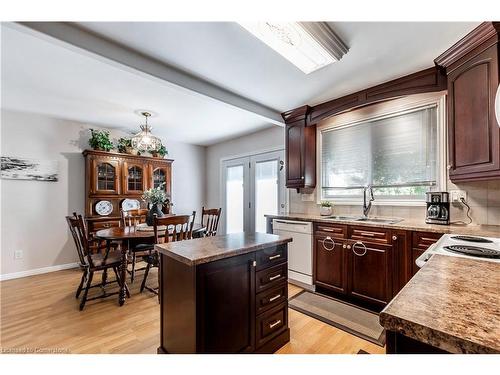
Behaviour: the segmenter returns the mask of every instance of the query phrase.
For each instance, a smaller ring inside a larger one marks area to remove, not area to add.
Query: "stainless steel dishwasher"
[[[313,246],[312,231],[312,223],[309,222],[273,219],[273,234],[284,235],[294,238],[292,242],[288,244],[288,277],[291,282],[295,282],[312,290],[312,250]]]

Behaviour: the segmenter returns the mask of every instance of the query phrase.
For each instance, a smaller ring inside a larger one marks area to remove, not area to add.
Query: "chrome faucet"
[[[372,185],[370,184],[363,188],[363,212],[364,218],[367,218],[371,208],[372,204],[371,202],[375,200],[374,199]],[[369,192],[370,196],[368,203],[367,201],[367,191]]]

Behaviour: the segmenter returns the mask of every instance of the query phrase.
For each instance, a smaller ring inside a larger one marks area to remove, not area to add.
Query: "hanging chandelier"
[[[145,124],[140,126],[141,131],[135,135],[131,139],[132,147],[137,150],[144,152],[144,151],[153,152],[158,150],[161,146],[161,142],[160,138],[156,137],[151,133],[152,127],[148,123],[148,118],[152,114],[148,112],[140,112],[145,118]]]

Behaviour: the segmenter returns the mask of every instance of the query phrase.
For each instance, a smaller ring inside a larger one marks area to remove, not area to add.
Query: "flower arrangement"
[[[91,136],[89,140],[89,144],[94,150],[98,150],[109,151],[113,148],[113,144],[110,139],[110,135],[109,131],[105,130],[101,130],[89,129],[91,133]]]
[[[335,205],[330,201],[321,201],[320,204],[321,207],[332,207]]]
[[[166,193],[163,189],[164,182],[161,185],[155,188],[151,188],[147,190],[144,191],[142,196],[142,200],[152,205],[162,205],[168,202],[168,198]]]

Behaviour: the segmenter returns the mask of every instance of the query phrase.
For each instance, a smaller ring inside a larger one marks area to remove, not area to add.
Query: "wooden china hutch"
[[[85,150],[83,154],[85,161],[85,214],[90,234],[100,229],[116,226],[120,224],[120,209],[125,205],[131,208],[146,208],[146,203],[140,200],[144,190],[164,184],[164,188],[169,198],[171,197],[171,183],[172,159],[167,159],[93,150]]]

